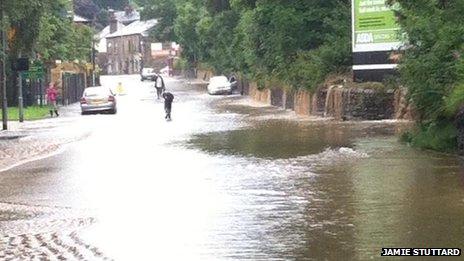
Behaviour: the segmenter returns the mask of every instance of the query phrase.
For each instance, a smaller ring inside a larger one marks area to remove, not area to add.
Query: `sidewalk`
[[[21,129],[21,124],[17,121],[8,121],[8,130],[0,130],[0,141],[3,140],[10,140],[20,138],[28,135],[23,131]],[[1,129],[1,125],[0,127]]]
[[[8,121],[8,130],[4,131],[0,131],[0,172],[4,171],[16,165],[52,155],[61,149],[63,145],[70,143],[79,139],[79,134],[72,131],[74,125],[77,121],[72,117],[80,115],[76,110],[76,105],[69,106],[60,108],[60,117],[42,119],[42,120],[27,121],[20,123],[17,121]]]

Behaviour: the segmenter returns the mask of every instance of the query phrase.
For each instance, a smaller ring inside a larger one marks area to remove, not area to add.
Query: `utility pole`
[[[18,98],[19,116],[19,122],[21,122],[21,124],[24,120],[23,99],[23,95],[22,76],[22,71],[18,71],[19,78],[18,89]]]
[[[92,37],[92,54],[91,58],[92,62],[92,86],[95,86],[96,84],[96,80],[95,71],[96,67],[95,64],[95,50],[96,40],[94,34]],[[92,22],[93,28],[95,28],[96,21],[96,17],[95,15]]]
[[[2,46],[1,53],[1,73],[0,71],[2,81],[0,86],[1,90],[2,114],[2,122],[3,128],[2,126],[3,131],[8,129],[8,113],[6,89],[6,52],[7,38],[4,23],[4,0],[2,0],[0,16],[0,20],[1,24],[0,23],[1,40],[2,38],[1,45]]]

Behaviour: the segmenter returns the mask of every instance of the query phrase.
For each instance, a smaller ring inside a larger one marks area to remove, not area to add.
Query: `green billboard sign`
[[[386,51],[398,48],[400,44],[400,36],[399,32],[400,28],[396,21],[394,10],[395,7],[391,7],[386,4],[385,0],[353,0],[353,51]]]
[[[28,71],[20,72],[22,73],[22,77],[25,78],[33,80],[38,79],[42,79],[44,76],[44,71],[43,67],[37,66],[31,66]]]

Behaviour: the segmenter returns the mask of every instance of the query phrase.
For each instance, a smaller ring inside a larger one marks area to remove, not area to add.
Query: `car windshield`
[[[213,84],[217,84],[228,83],[228,81],[226,77],[224,76],[217,76],[219,77],[215,77],[211,78],[210,82]]]
[[[102,87],[97,87],[95,88],[89,88],[85,90],[84,96],[89,97],[100,96],[111,95],[110,89]]]
[[[150,68],[144,68],[143,71],[143,73],[152,73],[154,70]]]

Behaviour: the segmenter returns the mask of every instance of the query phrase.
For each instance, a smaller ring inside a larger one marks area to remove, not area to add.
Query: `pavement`
[[[3,171],[22,163],[46,157],[60,150],[65,144],[82,139],[87,134],[80,132],[73,131],[78,123],[74,121],[78,117],[79,109],[78,104],[74,104],[60,109],[61,117],[50,118],[41,120],[29,121],[22,123],[11,121],[9,123],[7,131],[0,131],[0,171]]]

